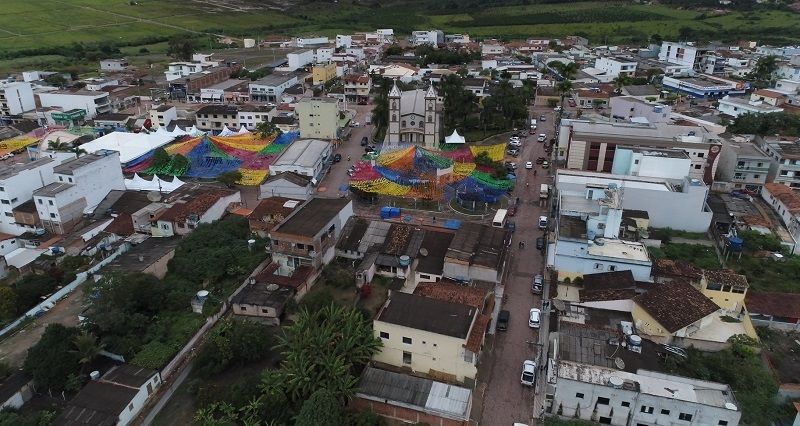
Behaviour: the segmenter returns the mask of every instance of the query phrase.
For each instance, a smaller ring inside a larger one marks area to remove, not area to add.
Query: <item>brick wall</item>
[[[408,422],[428,424],[432,426],[468,426],[470,421],[460,421],[444,418],[420,411],[404,407],[395,406],[388,403],[383,403],[356,397],[350,403],[350,407],[359,411],[371,411],[381,416]]]

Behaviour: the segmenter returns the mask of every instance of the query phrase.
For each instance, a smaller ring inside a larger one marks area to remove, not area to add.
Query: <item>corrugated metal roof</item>
[[[471,402],[471,392],[469,389],[438,382],[433,382],[429,392],[428,399],[425,406],[428,410],[451,416],[457,416],[468,420]]]

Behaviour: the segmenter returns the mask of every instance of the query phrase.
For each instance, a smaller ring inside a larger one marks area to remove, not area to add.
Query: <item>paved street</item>
[[[358,105],[351,103],[347,108],[358,112],[352,121],[359,122],[361,126],[350,128],[351,134],[348,140],[343,142],[334,152],[342,155],[341,162],[332,164],[328,174],[323,179],[318,188],[318,195],[325,197],[334,197],[338,196],[340,187],[348,182],[347,170],[351,165],[360,160],[364,152],[364,147],[360,146],[360,142],[363,137],[369,137],[371,142],[373,126],[365,125],[366,115],[372,111],[373,105]]]
[[[543,272],[545,263],[543,254],[535,248],[535,239],[545,234],[538,229],[538,217],[544,214],[545,207],[540,206],[539,185],[543,183],[552,184],[548,171],[535,164],[538,171],[535,177],[532,171],[524,170],[525,161],[533,161],[540,156],[548,157],[542,144],[535,140],[539,133],[546,133],[548,141],[554,134],[554,120],[552,109],[536,107],[531,113],[538,121],[542,113],[546,114],[546,121],[538,123],[538,129],[524,140],[522,154],[515,160],[518,164],[518,181],[514,196],[520,198],[520,207],[515,217],[510,219],[517,224],[507,276],[503,286],[504,300],[502,308],[510,312],[510,320],[507,332],[497,332],[493,345],[484,356],[482,369],[488,373],[483,377],[489,381],[482,402],[481,425],[510,425],[516,422],[531,424],[534,416],[538,416],[540,409],[534,409],[534,391],[520,383],[523,360],[530,359],[540,362],[547,359],[545,355],[540,355],[542,344],[546,342],[549,323],[546,315],[542,315],[542,324],[539,330],[528,328],[528,311],[533,307],[541,308],[541,298],[531,292],[532,279],[535,274]],[[540,392],[535,404],[541,407],[544,392]],[[537,389],[541,389],[542,375],[537,377]],[[519,249],[519,241],[525,241],[525,249]]]

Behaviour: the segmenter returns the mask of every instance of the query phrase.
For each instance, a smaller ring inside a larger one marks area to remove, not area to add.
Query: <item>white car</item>
[[[538,142],[544,142],[546,139],[546,134],[542,133],[541,135],[540,133],[537,139]]]
[[[540,327],[541,313],[540,309],[535,308],[531,308],[533,309],[530,309],[529,318],[529,327],[538,329]]]
[[[533,167],[533,162],[529,161],[527,163],[526,161],[525,168],[528,169],[532,169]]]
[[[513,140],[509,142],[509,145],[512,146],[517,147],[521,147],[522,145],[522,143],[518,140],[515,141]]]
[[[543,230],[547,229],[548,224],[548,220],[547,216],[540,216],[538,220],[538,225],[539,229]]]
[[[531,360],[525,360],[523,364],[523,368],[521,376],[521,384],[528,386],[534,386],[535,382],[536,374],[536,369],[537,367],[535,362]]]

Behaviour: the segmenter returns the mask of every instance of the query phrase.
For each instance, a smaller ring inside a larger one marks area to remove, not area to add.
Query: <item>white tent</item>
[[[197,127],[193,125],[192,127],[186,130],[189,135],[195,137],[203,135],[205,132],[202,131],[196,128]]]
[[[457,133],[457,130],[454,129],[453,133],[449,136],[445,138],[445,143],[450,144],[464,144],[465,142],[465,138]]]
[[[158,191],[166,193],[169,193],[177,189],[185,183],[181,181],[175,176],[172,181],[166,181],[161,179],[157,176],[153,176],[153,180],[146,180],[135,173],[132,179],[125,179],[125,186],[127,190],[148,191]]]
[[[220,132],[218,136],[224,136],[222,137],[234,135],[236,133],[234,132],[226,126],[223,126],[223,128],[221,132]]]
[[[249,134],[250,133],[244,126],[240,128],[240,130],[236,133],[241,135],[245,134]]]
[[[172,132],[169,133],[173,136],[179,137],[177,136],[184,136],[189,134],[188,132],[182,129],[177,126],[176,125]]]

